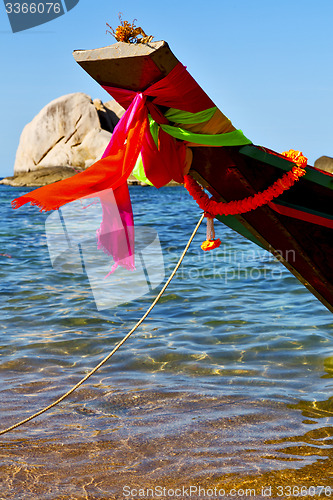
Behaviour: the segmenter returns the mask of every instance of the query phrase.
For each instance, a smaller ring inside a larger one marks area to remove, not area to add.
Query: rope
[[[163,287],[151,305],[141,318],[136,324],[105,358],[74,386],[67,392],[54,402],[36,413],[4,430],[0,431],[0,435],[3,435],[19,427],[41,415],[57,405],[70,395],[105,364],[113,355],[127,340],[141,324],[146,318],[160,299],[176,273],[182,262],[195,235],[199,228],[205,214],[202,214],[185,248],[174,269]]]

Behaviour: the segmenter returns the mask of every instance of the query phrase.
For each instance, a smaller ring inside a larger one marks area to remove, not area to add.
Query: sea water
[[[205,253],[199,248],[206,235],[203,223],[177,274],[148,318],[107,364],[70,397],[41,417],[0,438],[0,498],[30,499],[129,498],[245,498],[284,498],[295,496],[306,498],[324,498],[333,495],[332,465],[333,451],[333,315],[318,301],[271,255],[217,221],[216,232],[222,243],[219,249]],[[1,223],[0,230],[0,392],[1,428],[5,428],[50,404],[77,382],[105,357],[146,311],[175,265],[200,216],[200,210],[182,187],[155,188],[130,186],[137,231],[148,227],[157,235],[163,259],[159,265],[162,275],[159,285],[116,305],[106,303],[100,308],[86,274],[70,273],[52,266],[46,231],[49,214],[40,213],[36,207],[25,206],[13,211],[9,202],[29,189],[0,186]]]

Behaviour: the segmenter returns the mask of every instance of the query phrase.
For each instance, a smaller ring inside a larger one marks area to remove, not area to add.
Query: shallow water
[[[30,499],[133,498],[230,498],[251,496],[257,498],[326,498],[333,495],[332,463],[333,453],[333,322],[332,315],[273,257],[217,222],[216,231],[223,243],[219,249],[207,255],[200,250],[200,243],[205,237],[205,226],[201,227],[179,271],[159,303],[145,322],[107,364],[70,397],[41,417],[0,438],[0,498]],[[0,329],[1,429],[8,426],[49,404],[74,384],[107,355],[143,314],[162,286],[117,307],[98,308],[87,275],[62,272],[51,266],[44,225],[49,214],[40,214],[35,207],[10,208],[10,200],[27,190],[0,186],[0,200],[3,217],[0,229],[0,297],[1,325]],[[181,187],[154,189],[132,186],[131,191],[137,228],[144,226],[157,232],[162,250],[166,277],[176,263],[200,215],[195,204]],[[312,488],[326,485],[324,490]]]

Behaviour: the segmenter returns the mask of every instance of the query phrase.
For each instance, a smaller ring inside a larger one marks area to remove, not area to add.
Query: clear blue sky
[[[65,94],[80,91],[105,101],[110,97],[75,62],[71,54],[74,49],[93,48],[114,43],[114,39],[105,33],[107,22],[115,28],[118,23],[118,12],[123,12],[123,19],[131,21],[136,18],[147,34],[153,34],[155,41],[165,39],[172,50],[218,106],[253,142],[281,151],[292,148],[302,150],[312,164],[316,158],[324,154],[333,156],[333,64],[333,0],[211,0],[201,1],[191,0],[160,2],[131,0],[114,2],[107,0],[80,0],[78,5],[65,15],[39,27],[13,34],[2,1],[0,7],[1,75],[1,114],[0,131],[1,151],[0,176],[12,175],[16,150],[23,127],[51,100]]]

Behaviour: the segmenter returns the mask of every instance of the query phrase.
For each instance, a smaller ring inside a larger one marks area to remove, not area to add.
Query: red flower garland
[[[235,215],[247,212],[255,209],[270,202],[292,186],[301,176],[305,175],[305,167],[307,163],[307,159],[299,151],[290,150],[290,151],[282,153],[297,165],[275,182],[267,189],[252,196],[239,200],[231,201],[226,203],[222,202],[217,202],[209,198],[198,183],[189,175],[184,175],[184,186],[195,200],[201,209],[205,211],[208,217],[212,218],[218,215]]]

